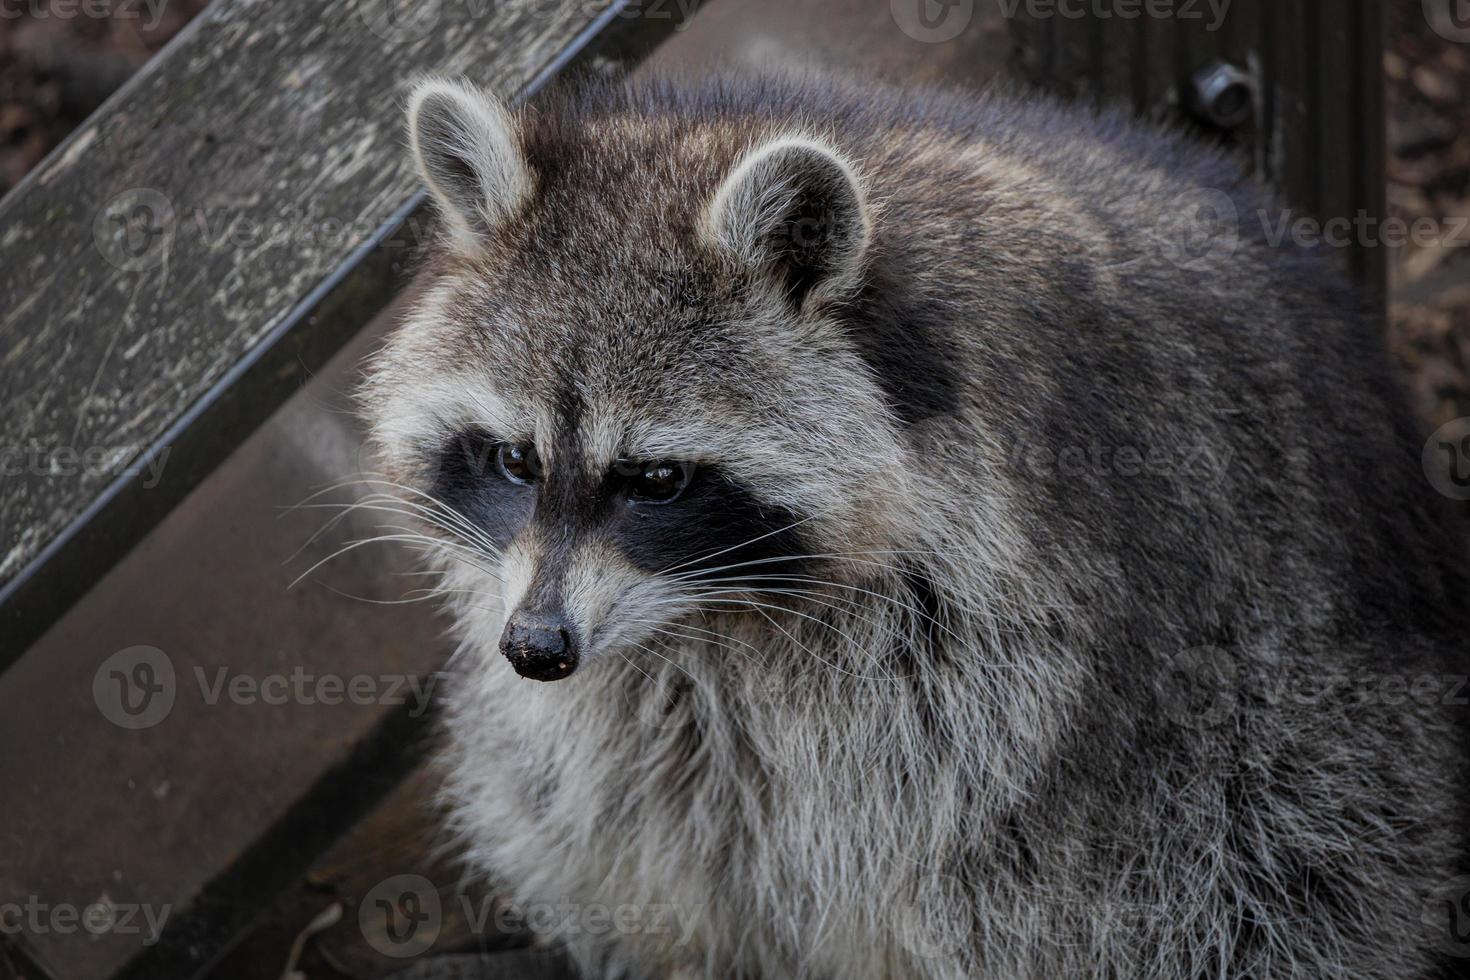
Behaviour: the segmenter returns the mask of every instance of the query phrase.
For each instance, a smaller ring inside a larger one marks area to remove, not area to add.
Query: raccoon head
[[[522,677],[559,680],[610,650],[631,656],[665,624],[707,615],[758,615],[820,593],[823,584],[860,577],[864,564],[850,557],[903,546],[905,501],[922,492],[900,439],[900,428],[843,318],[867,275],[876,219],[856,167],[835,147],[792,124],[671,119],[634,111],[525,110],[516,116],[473,87],[435,81],[418,86],[408,108],[412,153],[447,231],[404,321],[373,363],[364,398],[383,464],[437,536],[459,603],[460,625],[483,647],[496,645]]]

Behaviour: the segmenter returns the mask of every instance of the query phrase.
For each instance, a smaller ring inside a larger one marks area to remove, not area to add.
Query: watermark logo
[[[442,906],[438,889],[424,876],[413,874],[403,874],[386,879],[367,892],[359,906],[358,915],[359,927],[365,940],[376,950],[386,956],[400,958],[417,956],[429,950],[437,940],[443,924]]]
[[[224,665],[211,670],[195,665],[189,674],[194,684],[181,685],[172,661],[161,649],[138,645],[109,656],[93,677],[93,698],[103,717],[120,727],[132,730],[154,727],[170,715],[180,694],[194,692],[203,705],[268,706],[297,705],[408,706],[411,717],[418,717],[430,709],[439,674],[423,677],[413,674],[358,674],[312,673],[299,665],[290,671],[259,675],[233,671]]]
[[[1193,445],[1113,445],[1093,436],[1085,442],[1054,444],[1022,438],[1007,450],[1007,460],[1017,471],[1038,479],[1058,478],[1090,484],[1102,484],[1116,480],[1151,479],[1184,479],[1203,486],[1217,486],[1226,478],[1235,455],[1232,446],[1201,443]]]
[[[1220,268],[1232,258],[1239,247],[1241,238],[1240,215],[1231,196],[1221,191],[1206,188],[1190,190],[1178,194],[1162,208],[1162,216],[1151,232],[1159,250],[1166,260],[1183,270],[1197,272]]]
[[[162,193],[152,188],[132,188],[114,196],[100,209],[94,219],[93,232],[96,247],[107,262],[122,271],[137,272],[157,267],[166,261],[172,244],[176,225],[176,215],[171,201]]]
[[[92,477],[121,475],[131,479],[141,478],[141,488],[152,489],[160,484],[172,447],[166,446],[150,452],[139,446],[106,447],[46,446],[36,443],[0,447],[0,476],[8,477],[28,475],[51,479],[81,476]]]
[[[910,901],[899,910],[897,926],[899,944],[916,958],[927,960],[951,956],[969,942],[974,930],[972,915],[973,900],[968,899],[962,883],[954,876],[930,873],[918,881]]]
[[[1089,18],[1100,21],[1121,20],[1128,21],[1146,18],[1156,20],[1205,21],[1204,30],[1214,32],[1223,27],[1234,0],[1000,0],[1000,8],[1004,18],[1011,19],[1022,13],[1029,19],[1040,20],[1055,18],[1074,20]]]
[[[1441,37],[1455,43],[1470,43],[1470,0],[1422,0],[1424,15],[1431,28]]]
[[[911,38],[922,43],[943,43],[954,39],[968,27],[974,16],[975,0],[890,0],[890,10],[892,18],[900,29]]]
[[[1189,727],[1212,728],[1222,723],[1235,711],[1239,694],[1239,667],[1230,651],[1216,646],[1204,645],[1182,650],[1169,660],[1155,677],[1155,685],[1160,707],[1166,717],[1176,724]]]
[[[158,191],[144,188],[125,191],[103,204],[93,220],[94,243],[105,260],[119,270],[136,272],[162,265],[175,248],[202,249],[214,252],[277,248],[295,250],[302,248],[339,249],[355,247],[374,238],[381,231],[383,216],[369,210],[345,217],[324,213],[309,205],[263,210],[254,200],[205,206],[173,201]],[[385,237],[376,247],[386,250],[412,250],[434,237],[436,226],[432,220],[411,215],[397,234]]]
[[[1421,455],[1421,464],[1427,480],[1436,491],[1453,500],[1470,500],[1470,417],[1461,417],[1450,421],[1435,431],[1426,442]]]
[[[107,658],[93,676],[93,698],[99,710],[107,720],[124,729],[139,730],[153,727],[166,718],[173,708],[177,691],[176,676],[172,660],[157,647],[139,645],[122,650]]]
[[[693,707],[689,699],[693,696],[685,684],[671,676],[672,672],[659,670],[653,677],[652,683],[645,682],[628,696],[636,700],[633,713],[636,721],[649,734],[672,734],[692,729],[695,721]]]
[[[491,897],[476,903],[461,894],[460,909],[462,917],[475,934],[485,934],[492,923],[497,934],[510,934],[527,931],[543,936],[604,938],[613,935],[657,936],[670,946],[687,946],[699,925],[703,906],[686,906],[671,902],[609,904],[602,902],[587,902],[568,900],[521,903],[513,899]]]
[[[102,900],[82,907],[67,903],[49,903],[41,901],[38,896],[29,896],[24,903],[0,903],[0,937],[25,933],[35,936],[52,934],[69,935],[81,932],[92,935],[142,936],[142,945],[150,946],[158,942],[172,909],[170,903],[159,906],[136,903],[117,903],[104,896]]]
[[[1419,921],[1428,929],[1428,939],[1435,949],[1448,956],[1461,959],[1470,958],[1470,876],[1459,876],[1435,885],[1424,898]]]
[[[153,31],[161,21],[169,0],[0,0],[0,21],[26,19],[35,20],[70,20],[82,18],[94,20],[143,20],[142,30]]]
[[[421,40],[426,37],[439,25],[442,15],[442,0],[361,0],[358,6],[358,14],[369,31],[378,37],[391,43],[401,43]]]
[[[477,898],[460,892],[453,900],[452,909],[473,935],[509,935],[527,931],[543,936],[604,938],[613,935],[660,936],[666,945],[681,946],[689,944],[700,923],[701,906],[686,906],[671,902],[611,904],[564,899],[523,903],[500,894]],[[387,957],[404,958],[420,955],[432,947],[441,934],[446,916],[440,890],[427,878],[417,874],[399,874],[382,881],[365,894],[358,908],[358,925],[367,944]]]

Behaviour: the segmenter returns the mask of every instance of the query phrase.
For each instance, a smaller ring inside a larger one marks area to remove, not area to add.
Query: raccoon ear
[[[471,85],[440,80],[427,80],[415,86],[408,105],[408,126],[414,160],[449,227],[453,242],[460,251],[470,253],[479,250],[487,234],[512,217],[529,198],[534,184],[511,116],[499,102]]]
[[[799,306],[812,294],[829,295],[855,289],[861,273],[863,256],[871,234],[871,223],[861,183],[852,165],[830,146],[804,137],[781,137],[750,152],[732,171],[711,201],[705,216],[704,233],[712,242],[742,262],[776,276],[792,301]]]

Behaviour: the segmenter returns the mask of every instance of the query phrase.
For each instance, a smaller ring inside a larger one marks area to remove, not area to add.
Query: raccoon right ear
[[[832,295],[849,291],[857,285],[872,227],[860,180],[854,168],[834,147],[801,136],[780,137],[750,152],[731,172],[708,206],[703,229],[706,238],[747,265],[774,275],[797,307],[813,294]]]
[[[434,79],[419,83],[413,90],[408,107],[408,125],[412,150],[417,167],[446,221],[455,247],[468,254],[480,249],[487,234],[512,217],[532,195],[533,181],[511,117],[501,103],[469,84]]]

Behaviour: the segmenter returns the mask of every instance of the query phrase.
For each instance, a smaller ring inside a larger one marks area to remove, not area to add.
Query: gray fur
[[[414,491],[431,491],[440,446],[469,425],[535,444],[558,481],[595,480],[626,453],[719,465],[763,507],[794,515],[813,560],[801,586],[699,598],[670,574],[642,569],[567,495],[539,498],[525,527],[468,529],[434,510],[445,592],[462,642],[446,769],[454,826],[475,864],[506,884],[517,902],[677,907],[679,926],[559,930],[588,975],[696,978],[1406,978],[1432,975],[1436,938],[1422,922],[1427,894],[1462,868],[1465,776],[1451,656],[1465,636],[1462,536],[1418,471],[1419,440],[1388,377],[1379,343],[1343,288],[1315,257],[1269,246],[1248,231],[1264,202],[1222,156],[1123,120],[995,94],[963,98],[825,83],[741,82],[596,93],[522,112],[495,140],[493,159],[523,161],[534,189],[509,218],[435,254],[407,321],[376,359],[363,396],[388,474]],[[766,182],[847,175],[810,287],[794,305],[751,228],[789,188],[730,188],[742,162],[798,138],[808,166],[767,168]],[[518,679],[495,649],[506,613],[549,595],[566,604],[589,655],[574,676],[548,685]],[[1433,693],[1393,699],[1363,678],[1441,678]],[[1203,255],[1178,250],[1181,217],[1218,232]]]

